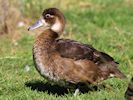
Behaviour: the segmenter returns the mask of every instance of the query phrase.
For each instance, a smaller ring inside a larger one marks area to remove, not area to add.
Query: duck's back
[[[96,63],[97,64],[99,64],[107,62],[114,61],[116,63],[112,57],[107,54],[103,52],[101,52],[97,50],[90,45],[86,44],[83,44],[73,40],[65,39],[58,39],[58,41],[57,39],[55,43],[56,45],[56,49],[60,54],[62,57],[71,58],[76,60],[83,59],[87,59],[92,61]]]

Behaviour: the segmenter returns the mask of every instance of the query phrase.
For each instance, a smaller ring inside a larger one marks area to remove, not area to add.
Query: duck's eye
[[[52,16],[50,14],[46,14],[45,16],[46,18],[50,18]]]

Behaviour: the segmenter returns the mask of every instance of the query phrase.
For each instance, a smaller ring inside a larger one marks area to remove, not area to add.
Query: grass
[[[40,90],[37,84],[40,84],[44,89],[47,81],[40,76],[36,70],[33,63],[32,58],[32,46],[34,42],[34,36],[29,33],[25,27],[19,29],[20,37],[16,41],[16,43],[14,43],[11,35],[4,35],[0,37],[0,100],[42,100],[44,99],[51,100],[55,99],[60,100],[64,99],[65,100],[96,100],[94,99],[101,100],[124,100],[124,93],[127,87],[128,83],[132,75],[133,67],[133,55],[132,51],[133,45],[133,32],[132,28],[133,24],[133,11],[132,13],[133,5],[133,0],[105,0],[107,1],[101,0],[83,0],[82,2],[78,0],[68,0],[60,3],[59,7],[64,13],[66,17],[67,21],[67,25],[65,31],[66,34],[62,37],[67,38],[74,39],[81,42],[91,44],[96,48],[109,54],[117,60],[120,64],[119,69],[126,74],[128,79],[123,80],[117,79],[109,79],[101,83],[111,87],[111,89],[105,88],[101,88],[96,91],[91,91],[87,93],[79,95],[75,97],[69,92],[61,96],[59,96],[51,91],[52,90],[46,89]],[[27,10],[24,14],[30,18],[38,19],[36,18],[39,17],[39,12],[42,12],[43,4],[39,3],[32,9],[25,6],[32,3],[35,5],[34,3],[28,0],[23,0],[26,11]],[[51,1],[45,3],[47,4],[45,8],[53,5],[57,6],[57,0],[55,0],[54,3]],[[34,16],[32,10],[38,11]],[[28,71],[26,71],[26,65],[31,69]],[[40,9],[35,10],[39,5],[40,4]],[[35,2],[39,0],[34,0]],[[67,8],[68,5],[68,10]]]

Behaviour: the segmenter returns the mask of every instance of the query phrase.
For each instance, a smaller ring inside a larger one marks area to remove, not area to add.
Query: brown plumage
[[[133,76],[132,78],[125,93],[125,99],[128,100],[133,100]]]
[[[114,59],[108,55],[102,52],[100,52],[95,49],[90,45],[86,44],[83,44],[73,40],[65,39],[60,39],[56,40],[56,49],[59,53],[60,51],[61,56],[64,57],[75,59],[77,60],[82,59],[86,59],[91,60],[97,64],[101,64],[105,62],[114,61]]]
[[[87,44],[83,44],[73,40],[65,39],[57,39],[60,35],[64,29],[65,25],[65,19],[62,13],[56,8],[51,8],[44,10],[44,11],[42,15],[44,17],[35,24],[28,29],[32,30],[42,26],[48,27],[37,37],[33,49],[33,59],[35,63],[36,67],[36,68],[42,76],[51,81],[58,84],[62,85],[66,85],[67,82],[75,84],[81,83],[80,82],[88,84],[88,83],[92,83],[92,84],[100,81],[106,79],[111,76],[122,78],[126,77],[125,76],[117,67],[118,64],[116,63],[112,57],[105,53],[98,51],[91,46]]]

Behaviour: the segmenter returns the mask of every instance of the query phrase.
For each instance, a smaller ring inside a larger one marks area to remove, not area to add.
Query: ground
[[[127,88],[128,82],[132,76],[133,66],[133,55],[132,51],[133,47],[133,10],[132,12],[133,6],[133,0],[105,0],[107,1],[101,0],[84,0],[84,2],[76,2],[78,3],[72,2],[67,10],[67,6],[60,5],[60,9],[63,11],[65,16],[66,16],[67,22],[66,28],[63,36],[62,37],[76,40],[85,43],[93,45],[97,49],[105,52],[112,56],[116,61],[120,63],[119,68],[128,78],[123,80],[113,78],[102,82],[101,84],[108,86],[110,88],[100,88],[94,91],[90,91],[87,93],[83,93],[75,97],[74,98],[73,93],[69,92],[62,95],[59,94],[63,92],[63,89],[57,86],[50,86],[45,79],[40,76],[36,70],[32,58],[32,48],[34,41],[35,37],[32,32],[28,32],[26,27],[16,29],[19,30],[18,34],[14,36],[10,34],[8,35],[4,35],[0,36],[0,100],[8,99],[11,100],[47,100],[51,100],[55,99],[60,100],[101,100],[124,100],[124,93]],[[34,18],[34,22],[38,18]],[[35,16],[40,16],[39,14]],[[60,91],[55,91],[59,89]],[[55,94],[58,93],[59,95]],[[15,41],[14,39],[15,36]]]

